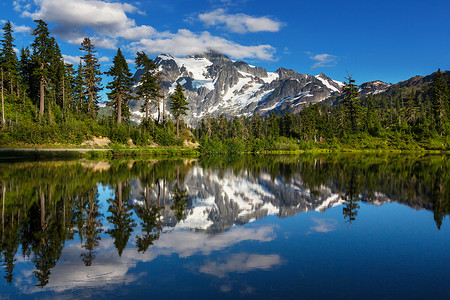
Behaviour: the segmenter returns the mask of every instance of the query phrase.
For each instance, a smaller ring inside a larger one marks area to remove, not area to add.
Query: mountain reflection
[[[215,158],[207,157],[200,160],[171,160],[34,162],[1,163],[0,176],[2,204],[2,219],[0,253],[5,281],[10,284],[14,283],[15,269],[18,260],[32,262],[34,283],[38,289],[48,285],[64,289],[63,285],[76,278],[77,285],[92,284],[86,276],[95,274],[98,281],[112,282],[111,276],[120,280],[137,261],[150,261],[159,256],[176,254],[182,258],[196,254],[208,254],[246,240],[269,241],[274,237],[273,227],[263,227],[253,229],[239,226],[272,214],[282,218],[310,211],[324,211],[331,207],[342,205],[343,220],[349,224],[357,223],[360,203],[379,205],[393,201],[418,209],[426,209],[433,212],[436,226],[439,230],[443,220],[450,211],[450,162],[446,156],[415,157],[407,156],[330,156]],[[224,278],[227,273],[269,269],[281,263],[281,257],[274,254],[265,255],[242,253],[227,257],[220,261],[207,261],[198,270],[202,273]],[[310,230],[327,233],[337,228],[336,220],[313,219],[317,225]],[[108,199],[100,200],[98,185],[110,188],[113,193]],[[85,272],[75,268],[78,263],[93,269]],[[121,264],[122,268],[112,272],[115,264]],[[68,256],[60,263],[62,255]]]

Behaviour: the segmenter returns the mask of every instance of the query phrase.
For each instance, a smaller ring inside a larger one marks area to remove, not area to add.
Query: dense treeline
[[[110,76],[111,80],[105,87],[111,91],[107,94],[109,101],[107,105],[111,107],[113,112],[110,117],[99,111],[100,91],[104,88],[101,84],[101,70],[95,47],[89,38],[84,39],[79,49],[82,53],[78,67],[65,62],[55,39],[51,36],[46,23],[38,19],[33,34],[34,39],[29,47],[22,48],[18,59],[14,50],[15,46],[11,23],[7,22],[3,28],[3,36],[0,45],[1,95],[1,119],[0,144],[10,144],[16,142],[22,142],[30,144],[58,143],[69,144],[78,144],[95,136],[109,137],[113,142],[124,144],[129,143],[131,139],[135,144],[144,145],[155,142],[161,145],[182,145],[182,139],[175,138],[175,123],[164,117],[160,120],[160,107],[165,105],[161,90],[161,83],[154,62],[143,52],[137,53],[136,66],[144,71],[139,83],[135,82],[122,52],[118,49],[113,61],[113,65],[105,74]],[[143,108],[146,112],[144,122],[139,126],[133,125],[130,119],[129,101],[136,95],[145,101]],[[149,109],[158,105],[158,114],[155,120],[151,119]],[[180,109],[177,104],[170,102],[170,108],[175,110]],[[184,139],[188,133],[182,127],[181,135]],[[135,95],[132,86],[138,85]],[[183,90],[177,91],[182,94]]]
[[[78,67],[65,63],[57,42],[50,34],[45,22],[37,20],[33,33],[34,39],[30,46],[21,49],[19,59],[16,55],[12,27],[10,21],[5,24],[0,45],[1,95],[1,121],[0,144],[9,145],[16,142],[32,144],[58,143],[67,144],[79,144],[96,136],[109,137],[111,141],[119,144],[154,145],[183,145],[183,140],[200,141],[202,152],[255,152],[281,150],[285,151],[314,148],[407,149],[450,149],[450,109],[448,72],[443,76],[440,71],[434,74],[434,82],[418,87],[391,88],[385,93],[362,97],[350,75],[339,97],[321,103],[307,106],[298,114],[292,114],[227,118],[220,116],[213,118],[207,117],[200,121],[192,136],[181,118],[187,111],[187,100],[180,84],[167,101],[162,87],[162,80],[155,63],[143,52],[137,52],[135,60],[141,74],[139,82],[135,81],[120,48],[116,52],[112,65],[106,73],[111,79],[106,86],[108,99],[107,106],[111,107],[112,115],[99,110],[100,91],[102,90],[100,65],[94,46],[89,38],[84,39],[80,47],[82,54]],[[141,111],[145,114],[140,125],[132,124],[129,101],[137,98],[143,100]],[[164,113],[167,105],[172,116],[172,120]]]
[[[357,86],[350,76],[344,86],[342,95],[334,99],[306,107],[298,114],[270,115],[263,117],[256,115],[252,117],[239,117],[228,119],[221,116],[215,118],[207,117],[202,120],[194,133],[200,141],[204,152],[238,152],[245,151],[252,152],[276,150],[291,150],[317,148],[336,148],[387,149],[391,148],[400,149],[450,149],[450,124],[449,75],[446,81],[439,70],[435,75],[433,83],[418,89],[412,88],[397,88],[383,94],[360,97]]]

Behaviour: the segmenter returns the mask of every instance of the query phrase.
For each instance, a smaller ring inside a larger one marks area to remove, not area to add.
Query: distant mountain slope
[[[421,76],[417,75],[407,80],[399,82],[395,84],[390,84],[379,81],[380,80],[364,83],[360,87],[360,93],[362,96],[366,96],[370,94],[376,95],[377,94],[391,94],[396,92],[400,89],[405,88],[413,88],[417,90],[423,90],[429,88],[434,80],[436,72],[426,76]],[[445,80],[450,84],[450,71],[442,71],[442,75]]]
[[[179,58],[166,54],[159,55],[154,61],[159,67],[162,79],[162,85],[166,91],[166,97],[173,92],[177,83],[182,84],[189,102],[188,116],[183,117],[187,123],[194,125],[207,115],[214,116],[223,115],[227,117],[239,116],[266,115],[272,113],[298,113],[306,105],[317,103],[327,99],[329,103],[335,102],[342,90],[343,83],[332,79],[323,74],[315,76],[307,74],[302,74],[290,69],[280,68],[274,72],[269,72],[263,68],[250,65],[242,61],[234,61],[222,54],[211,51],[203,54]],[[395,84],[386,83],[379,80],[363,83],[359,89],[361,96],[395,93],[399,88],[412,87],[419,89],[427,86],[433,81],[435,74],[425,76],[417,76]],[[142,105],[142,101],[136,100],[130,103],[133,121],[140,122],[143,115],[139,110]],[[450,72],[443,72],[443,77],[450,81]],[[134,76],[137,81],[143,72],[138,70]],[[152,117],[157,118],[156,112]]]
[[[189,112],[185,119],[189,123],[196,124],[200,119],[208,114],[212,116],[220,115],[231,116],[245,115],[250,116],[256,113],[262,115],[287,111],[294,113],[300,111],[303,106],[321,101],[336,93],[340,93],[343,83],[328,78],[324,73],[317,76],[301,74],[293,70],[281,68],[274,72],[268,72],[263,68],[250,65],[242,61],[234,61],[222,54],[215,52],[210,52],[200,55],[190,56],[183,58],[176,58],[166,54],[159,55],[155,60],[160,69],[163,85],[170,95],[178,82],[186,89],[186,95],[189,101]],[[132,112],[135,121],[143,116],[139,111],[142,102],[138,101],[131,104]],[[135,73],[136,80],[141,76],[141,70]]]

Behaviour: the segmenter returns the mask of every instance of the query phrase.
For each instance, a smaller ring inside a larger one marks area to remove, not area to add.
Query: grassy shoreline
[[[368,149],[346,148],[320,148],[289,150],[276,150],[253,152],[223,153],[202,153],[199,148],[171,147],[135,147],[115,146],[108,148],[78,148],[74,145],[28,145],[29,147],[0,148],[0,159],[30,158],[33,159],[56,158],[103,158],[134,157],[143,156],[154,157],[189,156],[198,157],[204,155],[251,155],[255,154],[264,155],[290,155],[311,154],[356,153],[379,154],[386,153],[399,154],[403,153],[440,154],[450,154],[449,150],[411,149]]]

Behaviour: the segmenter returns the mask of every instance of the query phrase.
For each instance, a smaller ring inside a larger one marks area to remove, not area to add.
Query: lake
[[[1,263],[0,298],[92,298],[175,299],[184,298],[207,299],[219,298],[390,299],[450,299],[450,158],[444,155],[391,155],[326,154],[322,155],[222,157],[173,159],[30,161],[5,159],[0,160],[1,239],[0,254]]]

